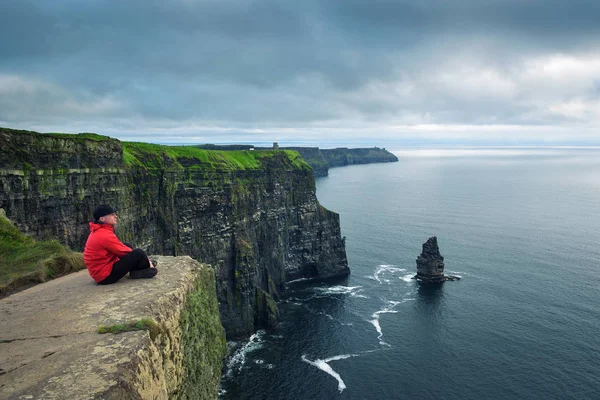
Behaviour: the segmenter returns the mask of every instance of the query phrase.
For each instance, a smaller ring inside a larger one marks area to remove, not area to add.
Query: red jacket
[[[117,237],[114,232],[114,228],[112,225],[89,222],[90,234],[87,240],[84,252],[84,261],[90,275],[96,282],[100,282],[109,276],[112,270],[113,264],[132,251],[132,249],[124,245]]]

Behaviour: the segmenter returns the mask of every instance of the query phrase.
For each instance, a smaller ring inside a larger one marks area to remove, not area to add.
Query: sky
[[[274,141],[293,144],[402,145],[424,144],[600,145],[600,2],[596,0],[294,0],[278,1],[246,0],[1,0],[0,5],[0,126],[44,132],[94,132],[122,139],[166,143],[258,143]]]

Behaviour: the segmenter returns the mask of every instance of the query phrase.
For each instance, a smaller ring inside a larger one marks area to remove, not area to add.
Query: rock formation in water
[[[150,254],[185,255],[214,266],[220,315],[228,337],[248,335],[260,328],[276,324],[278,313],[276,301],[288,281],[300,278],[321,279],[349,274],[344,243],[340,230],[339,215],[320,205],[317,199],[313,171],[297,153],[289,150],[228,152],[125,142],[94,134],[64,135],[0,129],[0,206],[20,230],[39,239],[57,239],[74,250],[82,250],[89,231],[88,224],[96,204],[110,204],[120,209],[117,233],[121,239],[144,249]]]
[[[457,280],[461,278],[457,277],[444,275],[444,258],[440,253],[436,236],[430,238],[422,245],[422,252],[416,260],[417,266],[417,274],[415,277],[418,281],[428,283],[440,283],[449,280]]]

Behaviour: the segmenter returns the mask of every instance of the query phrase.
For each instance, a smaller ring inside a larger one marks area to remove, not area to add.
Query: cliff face
[[[229,337],[249,334],[258,328],[274,324],[277,317],[276,301],[286,281],[301,278],[324,278],[349,274],[344,246],[340,233],[339,216],[321,206],[316,199],[313,172],[294,151],[254,151],[224,152],[120,142],[95,135],[52,136],[4,129],[0,131],[0,161],[0,206],[21,230],[38,238],[56,238],[73,249],[82,251],[88,234],[88,222],[96,205],[106,203],[120,208],[117,233],[121,239],[156,254],[187,255],[215,266],[221,319]]]
[[[285,147],[281,149],[293,150],[299,152],[300,154],[313,169],[316,177],[320,177],[327,176],[329,168],[351,165],[362,164],[392,162],[399,161],[395,155],[382,148],[377,147],[369,148],[352,148],[320,149],[317,147]]]
[[[315,177],[323,177],[328,175],[329,168],[349,165],[362,164],[392,162],[399,161],[395,155],[383,148],[376,147],[368,148],[352,148],[320,149],[317,147],[281,147],[280,150],[290,150],[297,151],[313,169]],[[262,147],[255,147],[252,145],[213,145],[207,144],[194,147],[205,149],[218,150],[246,150],[252,148],[258,150],[269,150],[272,148]]]
[[[336,167],[349,165],[375,163],[392,162],[397,162],[398,160],[396,156],[384,149],[376,147],[371,148],[362,148],[350,149],[346,148],[326,149],[322,149],[321,151],[328,164],[329,167]]]
[[[294,150],[299,152],[300,154],[313,169],[314,173],[316,177],[322,177],[328,175],[328,169],[330,166],[327,160],[324,155],[323,150],[321,150],[317,147],[287,147],[286,149]]]
[[[111,286],[96,286],[85,270],[48,282],[0,300],[0,399],[216,399],[225,347],[225,334],[219,320],[213,269],[186,257],[158,257],[160,274],[152,280],[131,280],[126,278]],[[99,334],[105,330],[116,333]]]

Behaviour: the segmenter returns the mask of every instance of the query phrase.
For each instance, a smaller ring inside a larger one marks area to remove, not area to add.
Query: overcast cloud
[[[246,1],[220,0],[205,1],[3,0],[0,4],[0,126],[37,130],[71,132],[93,131],[120,138],[161,142],[304,141],[346,143],[394,144],[427,142],[520,143],[600,143],[600,1],[564,0],[423,0],[417,1],[361,0]]]

